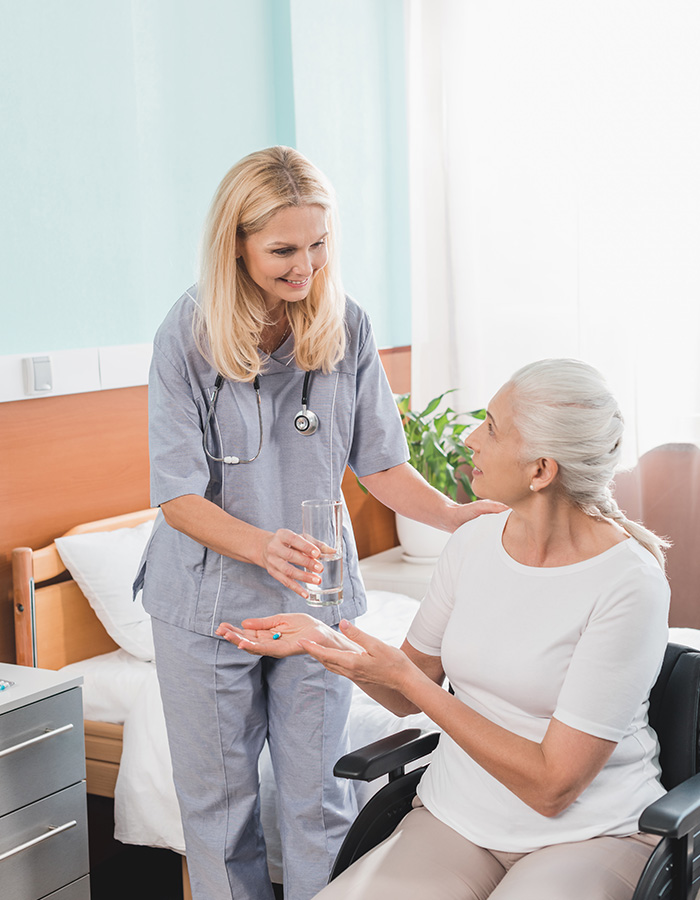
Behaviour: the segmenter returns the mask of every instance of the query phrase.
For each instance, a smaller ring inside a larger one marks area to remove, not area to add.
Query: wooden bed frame
[[[15,612],[15,639],[18,664],[55,670],[74,662],[118,649],[117,645],[107,633],[78,586],[69,576],[54,543],[35,551],[25,547],[13,549],[12,560]],[[86,720],[85,728],[87,792],[101,796],[113,797],[121,753],[123,726]],[[155,518],[157,511],[150,509],[81,525],[67,531],[68,535],[130,527]]]

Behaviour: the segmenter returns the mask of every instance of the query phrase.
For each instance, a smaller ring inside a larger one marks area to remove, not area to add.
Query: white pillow
[[[153,521],[148,521],[132,528],[123,528],[111,531],[88,533],[58,538],[55,542],[59,553],[67,569],[84,594],[107,632],[119,646],[141,660],[153,660],[155,656],[150,617],[143,608],[140,593],[132,600],[132,587],[142,555],[153,528]]]

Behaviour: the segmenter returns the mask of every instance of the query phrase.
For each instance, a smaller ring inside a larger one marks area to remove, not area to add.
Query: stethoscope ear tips
[[[319,426],[319,420],[315,413],[307,409],[305,404],[301,411],[295,415],[294,424],[295,429],[301,434],[306,435],[310,435],[316,432]]]

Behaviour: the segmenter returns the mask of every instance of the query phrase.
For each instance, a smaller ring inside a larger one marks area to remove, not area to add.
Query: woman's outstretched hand
[[[306,652],[300,641],[310,641],[314,646],[342,648],[347,652],[362,652],[359,647],[330,627],[309,615],[300,613],[294,613],[287,615],[280,614],[262,618],[250,618],[243,621],[239,627],[222,622],[215,633],[252,655],[281,658]]]
[[[298,642],[305,651],[324,665],[328,670],[346,677],[358,684],[373,684],[390,688],[402,694],[410,673],[417,671],[414,665],[402,650],[391,646],[359,629],[347,620],[342,620],[340,624],[341,636],[349,643],[348,647],[318,642],[310,635],[299,635]]]

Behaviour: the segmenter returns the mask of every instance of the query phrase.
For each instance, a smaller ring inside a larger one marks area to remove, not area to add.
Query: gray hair
[[[569,501],[590,516],[609,519],[619,524],[626,532],[654,555],[661,567],[665,568],[664,550],[671,545],[637,522],[629,520],[619,508],[612,494],[611,485],[615,471],[619,465],[624,424],[621,412],[602,375],[593,367],[581,361],[570,359],[545,359],[527,365],[517,371],[506,385],[513,390],[514,421],[523,442],[523,454],[527,461],[542,458],[554,459],[559,466],[557,484]]]

